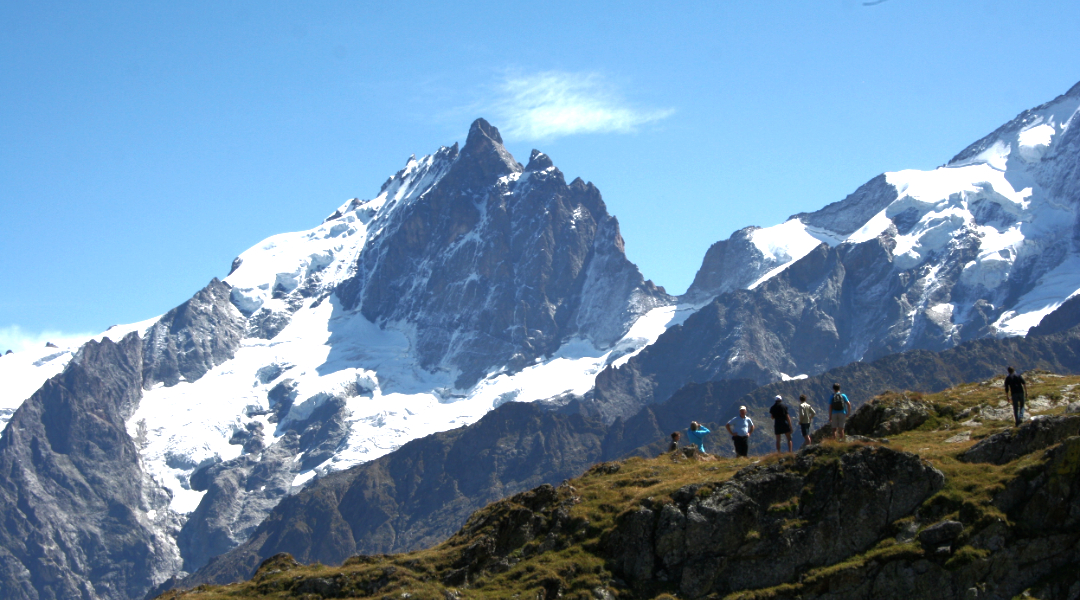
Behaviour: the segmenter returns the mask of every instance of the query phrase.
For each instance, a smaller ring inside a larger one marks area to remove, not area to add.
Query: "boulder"
[[[931,408],[924,402],[901,395],[886,393],[859,407],[849,418],[845,429],[847,434],[852,434],[878,438],[897,434],[917,428],[927,420],[931,413]]]
[[[928,550],[933,550],[941,546],[951,544],[963,531],[964,527],[962,523],[952,520],[945,520],[928,527],[919,533],[917,537],[918,541]]]

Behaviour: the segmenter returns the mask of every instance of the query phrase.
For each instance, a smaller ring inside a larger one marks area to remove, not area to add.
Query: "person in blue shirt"
[[[833,394],[830,400],[829,405],[831,410],[830,419],[833,430],[833,438],[845,441],[845,428],[847,418],[851,411],[851,405],[847,396],[840,392],[840,383],[833,383]]]
[[[727,430],[732,436],[737,456],[746,457],[748,454],[748,439],[755,429],[753,422],[747,414],[747,410],[746,406],[740,406],[739,412],[739,416],[732,418],[726,425]]]
[[[689,428],[687,430],[687,439],[690,445],[696,446],[699,452],[705,453],[704,443],[703,445],[704,436],[710,433],[710,430],[701,425],[696,421],[692,421]]]

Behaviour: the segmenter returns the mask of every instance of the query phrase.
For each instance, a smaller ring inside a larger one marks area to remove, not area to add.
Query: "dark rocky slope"
[[[5,517],[0,523],[0,596],[11,599],[122,598],[138,597],[154,585],[153,574],[178,568],[178,555],[145,512],[167,504],[167,497],[141,474],[136,447],[124,428],[124,419],[139,401],[142,384],[142,345],[137,334],[130,334],[117,344],[109,340],[85,345],[64,373],[50,380],[17,410],[0,441],[0,510]]]
[[[168,385],[197,378],[233,355],[245,324],[229,302],[229,287],[215,279],[195,296],[163,317],[144,341],[134,332],[117,343],[107,339],[85,344],[63,372],[48,381],[16,411],[0,439],[0,589],[0,598],[38,600],[75,598],[121,600],[140,597],[180,568],[180,556],[173,539],[182,524],[167,509],[170,496],[143,473],[135,440],[127,432],[125,422],[138,406],[143,389],[161,381]]]

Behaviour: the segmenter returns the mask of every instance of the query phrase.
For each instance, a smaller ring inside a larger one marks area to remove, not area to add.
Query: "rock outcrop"
[[[886,533],[893,522],[908,515],[944,484],[944,475],[914,455],[883,448],[865,447],[832,459],[818,455],[814,448],[799,454],[795,460],[767,467],[745,469],[726,483],[710,490],[696,485],[680,490],[669,505],[639,508],[626,514],[611,534],[605,549],[617,574],[643,593],[657,581],[674,583],[682,597],[694,598],[777,585],[791,580],[808,568],[836,564],[871,547]]]
[[[1080,415],[1072,416],[1042,417],[1027,422],[1016,428],[1012,428],[983,439],[961,455],[961,460],[979,463],[1005,464],[1025,455],[1051,446],[1066,438],[1080,435]]]
[[[924,402],[904,394],[890,394],[877,397],[861,406],[850,415],[845,428],[846,432],[867,437],[882,438],[912,430],[923,424],[930,416],[932,408]]]

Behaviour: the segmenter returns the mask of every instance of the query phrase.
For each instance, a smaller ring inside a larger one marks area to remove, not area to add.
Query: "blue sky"
[[[386,4],[354,2],[0,3],[0,351],[153,317],[182,302],[214,276],[224,277],[234,256],[271,234],[313,227],[348,197],[370,198],[411,154],[422,155],[464,139],[471,120],[482,115],[502,130],[511,152],[523,162],[533,147],[546,151],[566,175],[594,182],[621,223],[628,255],[646,275],[675,294],[686,290],[708,246],[746,225],[770,225],[842,198],[881,171],[936,167],[1019,112],[1056,97],[1080,79],[1080,5],[1074,1],[838,1],[683,2],[670,9],[651,3],[486,2]]]

